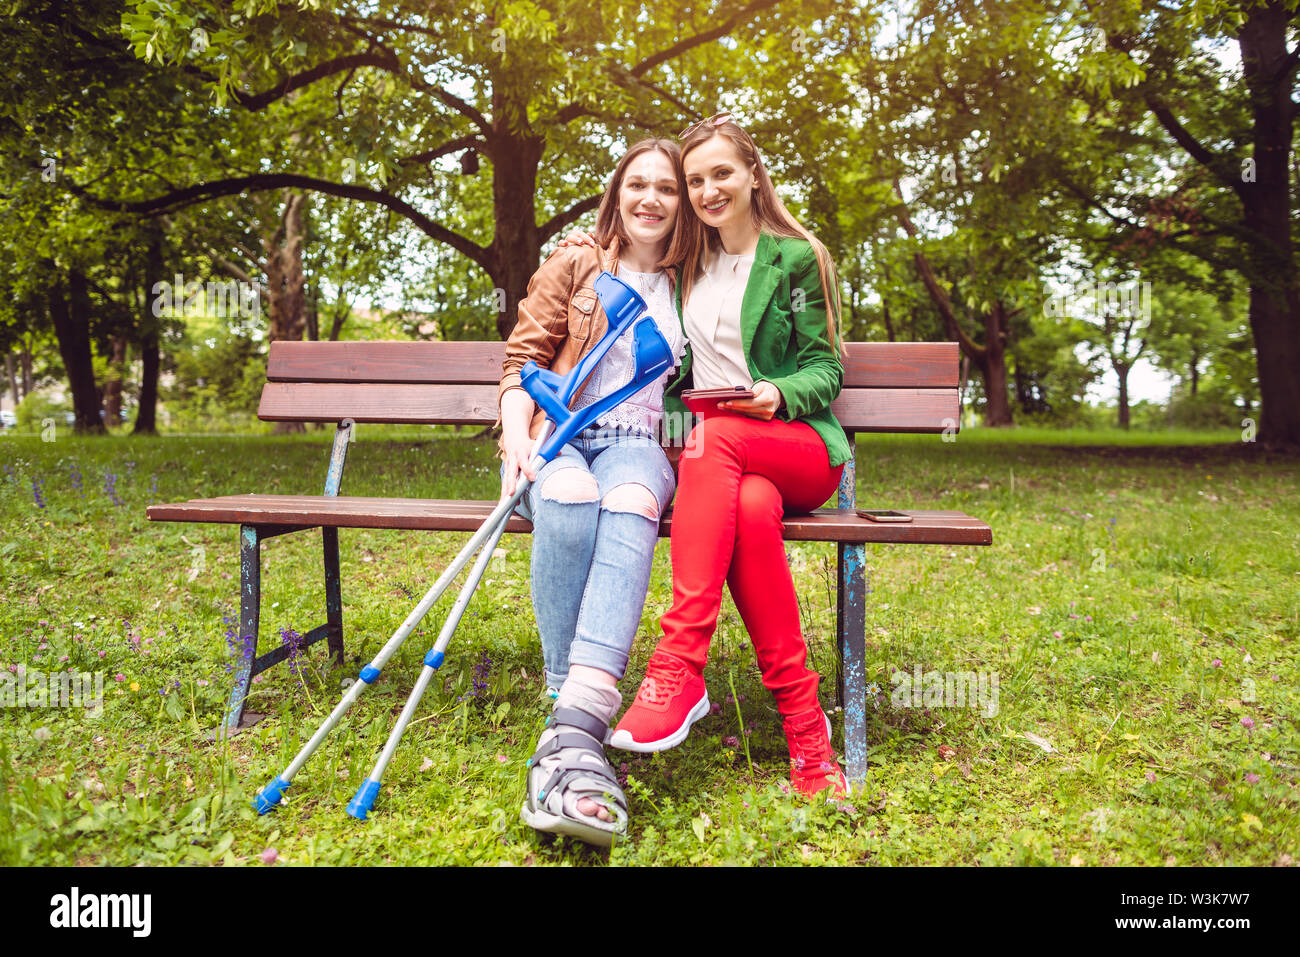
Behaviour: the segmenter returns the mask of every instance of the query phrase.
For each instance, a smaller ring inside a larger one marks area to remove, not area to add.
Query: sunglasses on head
[[[679,135],[679,139],[683,139],[698,129],[707,125],[719,126],[731,119],[732,113],[725,111],[716,114],[710,118],[700,120],[686,127]]]

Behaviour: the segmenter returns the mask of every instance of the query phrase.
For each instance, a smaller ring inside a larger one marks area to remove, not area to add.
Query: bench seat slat
[[[258,413],[262,420],[336,422],[348,417],[359,423],[371,422],[421,424],[490,425],[497,420],[497,385],[477,385],[269,383],[264,386]],[[956,389],[844,389],[831,408],[845,429],[869,432],[939,432],[956,425],[959,418],[959,397]]]
[[[472,531],[478,528],[496,505],[496,501],[474,501],[298,495],[257,495],[249,494],[149,506],[147,516],[152,521],[167,521],[343,527],[389,529]],[[821,509],[811,515],[791,516],[784,521],[786,540],[867,543],[961,544],[990,545],[992,532],[986,524],[961,512],[941,510],[905,510],[915,518],[911,524],[872,523],[847,510]],[[521,533],[531,531],[531,523],[512,516],[506,531]],[[668,536],[671,527],[671,508],[660,523],[660,536]]]
[[[503,342],[299,342],[279,341],[271,343],[267,377],[270,382],[458,384],[465,385],[495,385],[500,378],[506,349]],[[883,388],[958,388],[959,346],[954,342],[888,343],[846,343],[844,386]]]

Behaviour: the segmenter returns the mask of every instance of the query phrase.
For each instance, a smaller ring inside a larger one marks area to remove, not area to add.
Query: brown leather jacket
[[[616,237],[603,249],[586,246],[557,247],[530,279],[526,298],[519,302],[517,323],[507,342],[498,400],[511,388],[521,388],[520,370],[529,359],[561,376],[573,369],[606,332],[608,321],[594,291],[594,282],[602,271],[616,272],[619,241]],[[545,421],[545,414],[540,408],[535,412],[530,428],[530,437],[537,438]],[[676,278],[670,273],[670,283]]]

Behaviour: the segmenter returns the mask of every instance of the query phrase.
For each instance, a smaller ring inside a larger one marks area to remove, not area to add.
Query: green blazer
[[[847,437],[829,407],[841,390],[844,368],[834,345],[828,341],[825,300],[813,247],[804,239],[779,238],[762,232],[742,300],[741,319],[742,343],[747,366],[755,382],[765,380],[779,388],[785,404],[775,415],[783,420],[807,422],[825,442],[831,467],[847,462],[852,454]],[[692,351],[689,344],[676,378],[667,386],[664,396],[668,438],[680,441],[681,424],[692,420],[679,394],[691,386]],[[802,290],[802,309],[794,309],[796,290]],[[676,293],[679,316],[682,308],[680,281]]]

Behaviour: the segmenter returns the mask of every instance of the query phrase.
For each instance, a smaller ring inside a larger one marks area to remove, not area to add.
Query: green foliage
[[[254,416],[266,378],[266,356],[262,343],[245,334],[223,330],[200,342],[187,341],[172,353],[174,380],[161,396],[171,414],[180,417],[183,422],[222,419],[228,414]]]
[[[528,586],[529,539],[507,536],[389,770],[365,840],[341,810],[372,765],[452,599],[442,601],[295,781],[284,806],[261,818],[248,806],[256,790],[281,770],[337,699],[341,681],[377,651],[465,535],[353,529],[340,535],[347,667],[331,669],[320,645],[306,651],[299,679],[280,664],[253,686],[252,708],[270,715],[252,729],[217,747],[204,739],[226,705],[227,623],[238,603],[238,537],[232,527],[144,522],[146,504],[252,491],[319,493],[329,436],[111,439],[0,437],[0,516],[11,533],[0,547],[0,576],[13,600],[0,604],[0,664],[105,673],[104,709],[8,708],[0,728],[0,862],[10,865],[264,865],[272,848],[279,864],[775,865],[1267,865],[1292,863],[1300,851],[1298,681],[1300,472],[1294,459],[1268,455],[1231,432],[1158,434],[972,429],[945,443],[937,436],[860,436],[858,500],[897,507],[962,509],[994,527],[992,548],[882,546],[869,552],[867,644],[870,775],[861,790],[840,803],[801,802],[784,793],[786,744],[737,612],[725,603],[705,677],[722,707],[670,753],[614,756],[631,800],[631,833],[607,858],[574,841],[543,841],[518,820],[525,765],[547,710]],[[361,427],[343,483],[348,494],[490,499],[498,486],[492,444],[458,438],[448,429]],[[319,531],[280,536],[264,547],[262,651],[278,643],[282,627],[304,632],[322,619]],[[804,632],[841,743],[834,687],[834,546],[789,542]],[[998,672],[999,712],[909,707],[892,700],[890,672],[915,667]],[[672,593],[667,541],[661,541],[626,685],[635,686]],[[487,687],[474,696],[474,670],[487,656]],[[43,480],[44,510],[33,502],[31,480]],[[103,486],[111,475],[124,505],[115,505]]]
[[[65,400],[57,401],[42,393],[33,392],[25,396],[15,409],[16,426],[20,430],[30,432],[39,432],[45,419],[53,419],[59,427],[63,427],[65,413],[70,412],[71,408]]]

